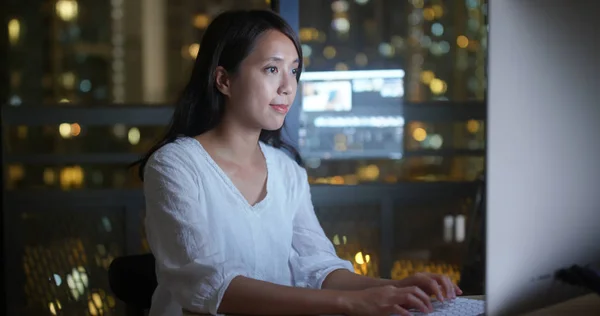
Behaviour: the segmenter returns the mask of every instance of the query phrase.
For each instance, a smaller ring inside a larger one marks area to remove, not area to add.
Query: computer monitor
[[[302,156],[307,159],[315,158],[322,159],[390,158],[402,158],[404,121],[402,105],[404,94],[404,71],[400,69],[377,70],[327,71],[306,72],[302,74],[299,90],[302,111],[300,116],[299,147]]]
[[[556,270],[575,264],[581,265],[600,263],[600,58],[600,15],[600,1],[580,0],[491,0],[489,4],[489,78],[487,142],[487,229],[486,287],[487,315],[512,315],[556,303],[581,294],[576,288],[553,281]]]

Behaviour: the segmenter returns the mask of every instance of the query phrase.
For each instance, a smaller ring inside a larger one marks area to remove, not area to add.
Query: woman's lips
[[[288,112],[289,108],[290,107],[286,104],[270,104],[271,108],[273,109],[277,112],[282,114],[286,114]]]

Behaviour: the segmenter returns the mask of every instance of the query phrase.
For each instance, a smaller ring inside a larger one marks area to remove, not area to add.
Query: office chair
[[[109,267],[108,273],[110,289],[118,299],[126,304],[126,316],[142,316],[148,311],[151,305],[152,296],[157,286],[157,281],[155,273],[155,257],[151,254],[144,254],[140,255],[135,255],[119,257],[113,260]]]
[[[466,248],[463,254],[463,262],[461,270],[461,280],[459,285],[465,294],[463,295],[480,295],[484,294],[485,288],[485,268],[486,260],[485,256],[486,252],[485,245],[485,228],[486,209],[485,205],[486,201],[486,188],[485,175],[481,174],[476,181],[476,189],[473,206],[467,220],[468,221],[466,241]]]

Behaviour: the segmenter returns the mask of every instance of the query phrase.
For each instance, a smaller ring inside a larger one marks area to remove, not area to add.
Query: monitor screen
[[[584,293],[582,288],[559,282],[554,276],[557,271],[574,265],[585,266],[600,263],[600,197],[598,193],[600,145],[598,138],[600,134],[600,89],[598,53],[600,21],[598,17],[600,2],[585,0],[513,0],[509,1],[493,1],[490,8],[489,63],[486,142],[486,251],[485,255],[486,269],[485,291],[487,308],[486,315],[522,315],[539,308],[551,305]],[[538,315],[556,315],[556,313],[539,311]]]
[[[299,90],[302,110],[300,121],[301,125],[299,139],[301,154],[307,158],[336,159],[353,158],[401,158],[404,121],[401,111],[401,106],[404,93],[404,70],[369,70],[367,71],[342,71],[306,72],[302,74]]]

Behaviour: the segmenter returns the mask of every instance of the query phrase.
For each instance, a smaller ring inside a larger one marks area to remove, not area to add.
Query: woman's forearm
[[[390,285],[396,285],[397,281],[375,278],[364,276],[342,269],[331,272],[323,282],[322,288],[324,289],[348,291],[358,290],[362,290],[375,287]]]
[[[232,280],[225,293],[218,310],[219,313],[228,314],[263,315],[312,315],[335,314],[346,314],[348,309],[342,290],[323,290],[291,287],[279,285],[254,279],[238,276]]]

